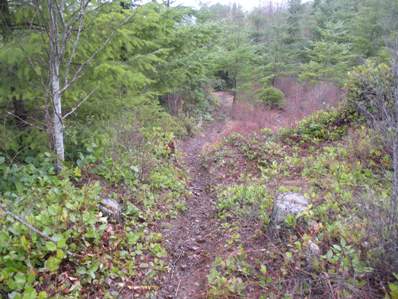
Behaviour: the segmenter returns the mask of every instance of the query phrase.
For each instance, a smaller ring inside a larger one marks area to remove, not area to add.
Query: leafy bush
[[[223,79],[215,79],[212,85],[213,85],[214,90],[218,91],[222,91],[226,90],[228,85],[226,81]]]
[[[142,260],[136,261],[136,256],[146,255],[143,268],[151,268],[147,275],[139,276],[146,280],[157,276],[157,272],[165,270],[161,258],[167,254],[160,243],[161,237],[152,238],[148,227],[151,221],[175,215],[176,211],[184,208],[182,200],[186,194],[186,187],[183,173],[175,167],[171,158],[172,153],[168,145],[174,138],[174,134],[155,127],[140,128],[134,131],[129,124],[111,138],[106,131],[95,130],[90,134],[84,130],[79,130],[79,138],[71,131],[69,136],[70,146],[76,149],[76,164],[69,162],[71,168],[66,167],[61,176],[56,176],[53,165],[53,155],[45,153],[33,158],[28,156],[22,164],[8,164],[6,158],[0,155],[0,203],[16,214],[25,218],[27,222],[57,241],[53,242],[39,236],[10,216],[0,213],[0,289],[16,298],[44,298],[50,294],[57,294],[63,292],[73,297],[89,290],[85,287],[91,285],[89,292],[107,294],[108,290],[104,283],[105,279],[123,279],[136,273],[136,263],[143,263]],[[115,224],[111,218],[105,216],[99,207],[100,199],[109,194],[110,190],[119,191],[119,187],[123,192],[108,195],[123,202],[122,209],[124,224]],[[58,277],[65,272],[76,280],[59,282]],[[143,175],[144,168],[148,166],[147,174]]]
[[[377,130],[381,137],[380,141],[383,141],[385,145],[392,150],[394,135],[396,128],[396,123],[398,118],[395,111],[395,82],[392,67],[386,64],[377,64],[369,60],[365,65],[360,66],[354,69],[349,75],[349,79],[346,86],[348,93],[348,102],[351,108],[356,111],[365,118],[369,126]]]
[[[282,91],[274,87],[268,87],[261,90],[258,95],[261,102],[271,108],[277,108],[281,109],[284,105],[285,97]]]
[[[227,220],[232,218],[249,219],[260,219],[266,226],[269,222],[269,210],[272,205],[272,201],[266,191],[264,186],[256,184],[244,185],[233,185],[219,192],[217,206],[219,217],[223,220]]]
[[[333,141],[338,140],[347,133],[348,125],[354,120],[352,110],[340,108],[328,111],[317,112],[301,121],[299,123],[295,128],[280,130],[280,136],[283,140],[304,143],[318,143],[322,141]]]
[[[137,263],[151,270],[141,278],[149,280],[165,269],[162,259],[167,253],[160,243],[161,236],[154,234],[149,228],[151,221],[164,218],[176,214],[176,209],[183,209],[182,203],[177,201],[186,195],[185,182],[181,174],[170,166],[154,170],[151,174],[151,185],[140,184],[134,194],[135,205],[129,197],[123,198],[122,194],[117,195],[122,208],[123,223],[115,223],[116,219],[104,215],[98,204],[108,191],[97,182],[92,184],[86,183],[81,187],[75,186],[76,181],[80,186],[81,172],[79,168],[69,170],[65,168],[62,177],[55,176],[50,158],[35,166],[32,164],[8,167],[4,163],[0,164],[3,178],[1,187],[0,200],[1,206],[24,218],[28,223],[51,238],[51,240],[39,235],[0,209],[0,289],[14,298],[45,298],[49,295],[61,292],[70,296],[86,296],[82,292],[107,294],[108,290],[105,281],[123,279],[136,274]],[[74,280],[59,279],[65,273]],[[144,254],[146,259],[140,259]]]
[[[47,136],[45,132],[34,128],[17,129],[11,126],[0,126],[0,153],[9,161],[18,162],[22,162],[27,158],[32,159],[32,157],[36,157],[38,155],[49,151],[48,142]]]
[[[243,296],[246,285],[245,279],[251,274],[252,270],[250,266],[247,262],[247,255],[242,247],[236,254],[229,256],[225,259],[220,257],[216,257],[208,276],[208,282],[210,287],[208,291],[208,298],[229,298],[239,296],[239,297]]]
[[[59,179],[43,175],[37,177],[36,183],[31,182],[31,188],[25,196],[17,197],[13,200],[2,200],[12,211],[24,216],[25,220],[57,242],[46,240],[11,217],[1,216],[0,221],[0,270],[0,288],[16,296],[20,294],[26,295],[35,292],[33,288],[50,282],[37,280],[39,276],[47,275],[51,277],[52,273],[56,273],[64,262],[78,262],[80,254],[89,250],[89,248],[99,243],[108,223],[106,218],[101,217],[98,210],[98,197],[100,190],[99,185],[88,185],[80,189],[75,188],[68,179]],[[47,189],[42,185],[47,181]]]
[[[369,113],[374,114],[373,118],[380,120],[384,111],[379,110],[382,106],[375,105],[379,101],[386,101],[386,106],[392,109],[394,96],[393,94],[394,90],[394,81],[392,69],[388,64],[377,64],[372,61],[366,61],[368,62],[355,68],[350,73],[346,84],[346,88],[348,92],[347,96],[348,102],[352,108],[358,110],[358,112],[365,114],[365,116],[370,116]]]
[[[52,155],[48,153],[38,155],[36,158],[26,157],[25,164],[20,165],[15,163],[11,164],[7,163],[6,158],[0,155],[0,195],[6,195],[15,198],[16,194],[21,195],[29,194],[34,186],[40,186],[44,188],[54,183],[54,180],[58,181],[54,176],[55,172],[54,168]]]

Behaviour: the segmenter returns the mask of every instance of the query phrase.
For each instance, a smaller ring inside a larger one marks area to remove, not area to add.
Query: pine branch
[[[65,78],[65,82],[64,86],[60,89],[60,93],[62,94],[77,80],[82,76],[86,66],[90,65],[92,61],[96,58],[99,53],[108,46],[113,39],[116,34],[118,29],[121,28],[129,22],[135,15],[135,13],[134,13],[125,18],[125,20],[118,25],[118,27],[113,30],[106,39],[102,42],[101,46],[96,49],[78,68],[73,75],[71,79]]]

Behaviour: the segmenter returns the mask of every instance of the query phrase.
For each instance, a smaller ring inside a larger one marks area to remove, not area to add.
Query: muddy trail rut
[[[171,257],[169,264],[170,270],[166,276],[158,294],[158,298],[206,298],[207,276],[211,265],[215,257],[221,253],[225,241],[218,222],[216,212],[216,198],[212,191],[212,178],[201,165],[201,156],[203,148],[216,142],[222,137],[223,131],[231,115],[232,97],[229,93],[216,93],[220,101],[220,107],[215,116],[215,120],[205,126],[201,133],[179,145],[180,150],[184,153],[184,163],[190,178],[189,187],[192,195],[187,202],[187,210],[177,218],[163,225],[163,233],[165,240],[165,244]]]

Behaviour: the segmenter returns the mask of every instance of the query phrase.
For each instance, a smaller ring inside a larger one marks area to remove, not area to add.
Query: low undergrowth
[[[234,185],[219,191],[217,207],[218,211],[218,215],[220,219],[227,222],[234,219],[255,220],[262,221],[265,225],[269,223],[270,220],[267,212],[273,203],[269,198],[264,186],[254,184],[242,185]]]
[[[187,194],[185,173],[178,167],[175,156],[180,154],[173,148],[174,134],[155,127],[134,126],[125,124],[87,136],[83,143],[75,144],[75,162],[70,162],[61,175],[56,175],[53,166],[53,157],[48,153],[11,164],[0,155],[0,196],[1,200],[0,221],[0,285],[1,295],[17,298],[40,298],[59,297],[72,298],[91,297],[114,298],[127,293],[140,297],[156,292],[159,275],[167,269],[166,257],[167,253],[162,243],[162,236],[157,230],[155,224],[158,220],[173,217],[180,211],[185,209],[184,199]],[[121,208],[115,215],[105,212],[102,205],[104,199],[110,199]]]
[[[248,137],[235,134],[227,138],[221,146],[204,161],[211,173],[233,178],[227,187],[221,183],[218,189],[218,216],[224,223],[225,233],[232,238],[226,245],[229,249],[229,256],[221,256],[216,259],[209,274],[209,294],[215,298],[239,297],[246,298],[292,298],[305,296],[311,298],[381,298],[385,296],[393,298],[396,287],[394,283],[394,257],[385,253],[387,204],[391,191],[391,159],[389,154],[377,141],[377,135],[369,129],[351,121],[347,112],[336,110],[329,112],[322,112],[302,121],[296,128],[282,130],[275,134],[266,130]],[[310,205],[305,212],[293,217],[287,217],[282,226],[276,226],[269,221],[272,209],[272,199],[279,193],[288,191],[299,192],[309,199]],[[235,167],[255,163],[256,169]],[[244,177],[232,174],[250,170]],[[244,268],[236,262],[244,259]]]

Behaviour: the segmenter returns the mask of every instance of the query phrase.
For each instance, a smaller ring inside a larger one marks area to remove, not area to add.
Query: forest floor
[[[203,161],[214,146],[221,143],[224,138],[234,132],[247,135],[262,128],[268,128],[274,131],[283,127],[290,127],[305,116],[300,112],[303,108],[298,101],[289,101],[289,105],[283,110],[274,110],[260,109],[244,102],[233,103],[233,96],[227,92],[218,92],[213,95],[219,99],[220,105],[214,116],[214,120],[206,124],[199,134],[179,143],[178,148],[183,154],[183,164],[187,171],[190,178],[189,186],[192,196],[187,200],[187,210],[177,218],[162,224],[161,230],[165,240],[165,245],[170,255],[169,266],[169,271],[164,278],[159,294],[159,298],[206,298],[208,289],[208,275],[215,258],[219,256],[226,256],[228,237],[222,229],[222,225],[217,217],[215,186],[229,183],[227,178],[223,181],[219,179],[223,174],[214,175],[204,166]],[[235,161],[238,168],[244,173],[250,166],[243,161]],[[305,107],[306,115],[326,107],[316,107],[312,104],[311,108]]]

